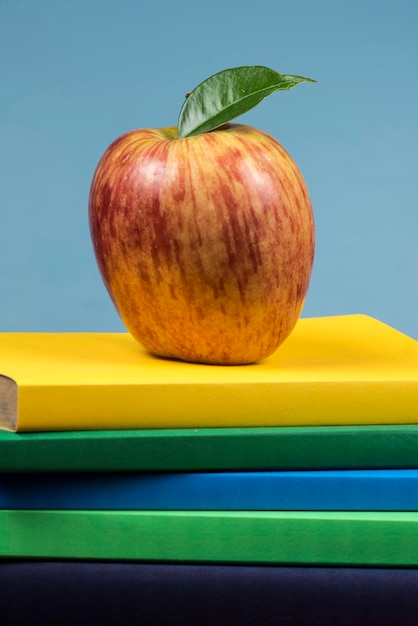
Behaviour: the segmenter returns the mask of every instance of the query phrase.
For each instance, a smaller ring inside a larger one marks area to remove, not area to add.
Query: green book
[[[79,511],[2,510],[0,514],[0,557],[9,558],[146,561],[159,562],[198,562],[367,566],[418,566],[418,512],[351,512],[191,511]]]
[[[297,469],[418,468],[418,425],[371,426],[325,426],[291,427],[137,430],[28,433],[18,434],[0,430],[0,472],[28,471],[149,471],[252,470]]]

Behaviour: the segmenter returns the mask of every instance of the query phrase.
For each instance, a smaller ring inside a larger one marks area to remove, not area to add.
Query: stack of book
[[[359,315],[300,320],[291,336],[274,355],[260,364],[233,367],[207,366],[160,359],[145,352],[127,333],[0,333],[0,550],[1,624],[128,624],[310,624],[415,624],[418,610],[418,343],[375,319]]]

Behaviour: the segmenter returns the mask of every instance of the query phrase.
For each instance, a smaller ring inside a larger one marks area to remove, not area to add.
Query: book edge
[[[15,380],[10,377],[0,374],[0,428],[10,431],[16,432],[17,426],[18,392],[18,386]]]

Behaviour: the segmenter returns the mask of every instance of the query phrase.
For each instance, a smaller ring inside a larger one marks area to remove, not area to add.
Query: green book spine
[[[418,566],[418,512],[248,512],[122,511],[27,511],[5,510],[0,512],[0,554],[2,558],[79,559],[146,561],[287,564],[386,566]]]
[[[300,427],[185,429],[27,433],[18,434],[0,430],[0,472],[24,471],[117,471],[234,470],[305,469],[418,468],[418,425],[383,426],[322,426]]]

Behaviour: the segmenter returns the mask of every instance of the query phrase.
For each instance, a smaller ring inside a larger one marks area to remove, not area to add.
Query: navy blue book
[[[1,590],[0,619],[1,626],[90,626],[94,624],[106,625],[175,626],[415,626],[418,614],[418,569],[284,567],[149,564],[125,563],[0,561],[0,586]]]

